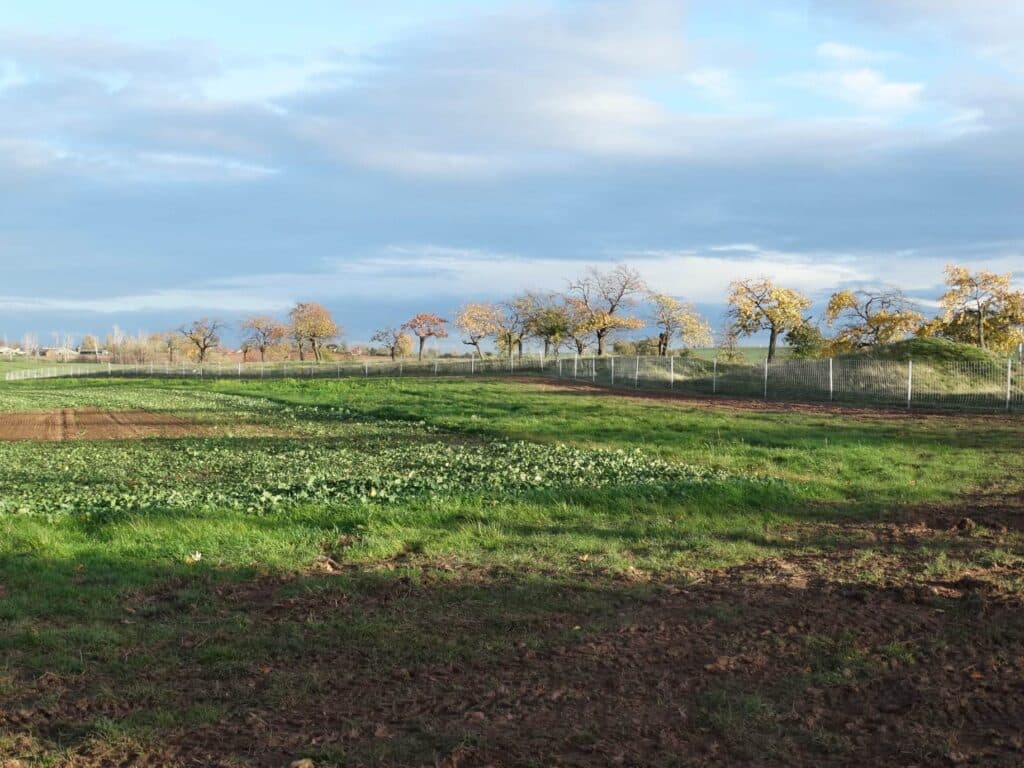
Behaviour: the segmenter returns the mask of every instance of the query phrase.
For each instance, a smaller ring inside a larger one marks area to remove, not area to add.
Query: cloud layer
[[[363,306],[350,331],[361,337],[396,313],[524,287],[556,287],[583,261],[633,261],[658,284],[712,307],[733,275],[768,273],[819,296],[836,284],[899,283],[914,291],[933,292],[947,257],[1024,271],[1024,85],[1020,47],[1024,15],[1000,2],[823,0],[743,4],[660,0],[584,3],[509,2],[398,27],[381,43],[255,55],[234,50],[213,30],[169,29],[166,43],[48,25],[0,31],[0,266],[0,330],[14,335],[50,322],[88,327],[117,315],[123,323],[167,323],[190,312],[280,310],[296,299],[315,296],[338,308]],[[723,248],[722,243],[756,243],[748,250]]]

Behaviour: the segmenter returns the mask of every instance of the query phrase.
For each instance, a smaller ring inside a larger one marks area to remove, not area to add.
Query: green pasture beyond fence
[[[1024,412],[1024,365],[1020,361],[920,363],[850,358],[815,360],[781,360],[768,363],[729,363],[685,357],[522,357],[512,358],[438,359],[423,361],[213,364],[72,364],[7,372],[6,381],[70,377],[147,377],[237,379],[304,378],[491,376],[533,376],[588,383],[607,387],[670,391],[694,395],[753,398],[794,402],[830,402],[865,405]]]

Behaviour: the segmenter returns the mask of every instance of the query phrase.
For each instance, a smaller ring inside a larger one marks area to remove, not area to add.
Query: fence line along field
[[[243,379],[119,378],[44,379],[0,384],[0,424],[19,423],[20,439],[0,444],[0,757],[30,765],[284,766],[307,758],[317,766],[454,765],[1020,764],[1024,645],[1021,421],[1003,414],[959,415],[739,403],[622,397],[530,376],[524,379],[399,377]]]
[[[63,366],[8,372],[8,381],[72,377],[136,376],[169,378],[260,379],[299,377],[328,379],[337,378],[480,376],[520,377],[530,375],[610,387],[673,391],[677,393],[799,402],[830,402],[868,405],[1006,411],[1024,410],[1024,360],[979,354],[962,359],[940,356],[945,346],[932,340],[917,340],[904,346],[904,358],[857,355],[815,360],[790,359],[750,363],[725,362],[700,357],[648,356],[520,356],[400,361],[210,365],[166,364]]]

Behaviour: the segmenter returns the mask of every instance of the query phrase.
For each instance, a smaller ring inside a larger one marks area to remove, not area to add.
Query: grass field
[[[624,765],[1019,765],[1024,759],[1024,451],[1024,421],[1006,416],[922,416],[777,406],[650,400],[521,382],[399,380],[180,382],[113,379],[0,384],[0,437],[12,413],[108,411],[128,430],[147,413],[178,424],[174,437],[92,440],[0,441],[0,765],[282,765],[307,757],[317,766]]]

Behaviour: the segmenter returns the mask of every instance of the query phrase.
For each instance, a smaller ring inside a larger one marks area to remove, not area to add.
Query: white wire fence
[[[1024,362],[1010,358],[1004,362],[972,362],[919,363],[850,358],[767,361],[758,364],[711,361],[687,357],[660,357],[566,356],[554,357],[518,356],[514,358],[500,357],[358,362],[209,364],[72,364],[7,372],[6,381],[72,377],[137,377],[231,379],[335,378],[523,376],[544,377],[617,388],[667,391],[693,395],[735,397],[794,402],[828,402],[862,405],[1024,412]]]

